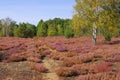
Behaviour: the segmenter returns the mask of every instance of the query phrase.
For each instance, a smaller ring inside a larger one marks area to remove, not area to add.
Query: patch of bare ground
[[[0,80],[41,80],[42,78],[40,73],[39,72],[35,72],[35,71],[30,69],[30,64],[32,63],[25,61],[27,62],[17,62],[5,63],[1,62],[0,65]]]
[[[48,72],[47,73],[43,73],[43,80],[59,80],[59,78],[57,74],[55,73],[55,69],[60,66],[59,64],[61,63],[58,61],[53,60],[47,57],[45,59],[44,57],[43,64],[48,70]]]

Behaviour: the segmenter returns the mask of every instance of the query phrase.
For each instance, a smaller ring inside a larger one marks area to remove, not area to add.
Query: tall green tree
[[[47,29],[48,27],[46,23],[42,20],[41,19],[37,26],[37,36],[39,37],[43,37],[47,36]]]
[[[21,23],[18,25],[19,26],[14,28],[15,30],[14,34],[15,33],[14,35],[17,37],[20,37],[25,38],[26,36],[26,24],[25,23]]]
[[[118,5],[120,2],[120,0],[76,0],[76,6],[74,7],[76,12],[75,15],[79,15],[77,17],[79,18],[80,26],[81,27],[88,27],[88,26],[92,28],[93,28],[93,40],[95,45],[96,41],[96,32],[97,34],[96,30],[98,27],[102,27],[102,29],[104,29],[108,34],[109,35],[115,31],[113,30],[117,31],[113,28],[116,27],[118,25],[117,20],[120,18],[115,16],[119,16],[118,12],[116,12],[117,7],[118,9]],[[108,30],[111,29],[112,26],[112,30]],[[106,24],[107,22],[107,26]],[[77,29],[77,26],[76,27]],[[106,33],[105,34],[106,36]],[[111,36],[110,37],[111,39]]]
[[[13,36],[14,28],[14,27],[16,24],[16,22],[9,18],[4,18],[6,19],[1,19],[1,32],[2,36]]]
[[[73,29],[72,29],[71,25],[70,25],[66,27],[64,34],[66,38],[70,38],[74,37]]]
[[[80,34],[82,30],[80,29],[84,26],[79,26],[81,25],[80,22],[81,22],[79,18],[78,14],[76,14],[73,16],[72,23],[72,24],[75,36],[80,36]]]
[[[56,36],[57,34],[57,30],[55,26],[56,25],[52,25],[52,24],[48,26],[48,36]]]
[[[119,14],[118,9],[120,4],[120,0],[107,0],[106,3],[105,2],[103,6],[102,4],[102,9],[99,15],[98,21],[99,23],[99,25],[98,25],[101,29],[102,33],[105,38],[105,40],[110,41],[112,40],[110,39],[114,36],[117,36],[115,35],[119,33],[119,28],[120,24],[119,26],[120,20],[120,12]]]
[[[47,32],[48,26],[47,24],[43,22],[44,23],[41,23],[38,27],[37,36],[42,37],[43,37],[47,36]]]
[[[61,25],[59,23],[57,26],[57,35],[61,35],[60,36],[64,34],[63,31],[63,29]]]
[[[14,32],[12,33],[14,33],[14,37],[19,37],[18,34],[18,26],[17,24],[14,28]]]
[[[14,21],[12,21],[9,26],[9,36],[14,36],[14,27],[16,26],[16,22]]]
[[[26,31],[25,35],[27,36],[24,37],[34,37],[36,34],[36,29],[35,25],[33,25],[29,23],[27,23],[26,25],[26,29],[25,33]]]
[[[15,26],[14,29],[14,36],[19,37],[26,38],[30,37],[34,37],[36,34],[36,27],[33,25],[29,23],[20,23],[20,24]]]

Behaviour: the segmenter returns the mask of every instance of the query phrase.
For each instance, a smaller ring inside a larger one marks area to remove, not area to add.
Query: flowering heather
[[[112,65],[113,64],[109,63],[103,62],[104,63],[95,64],[92,66],[91,67],[91,71],[92,69],[94,73],[106,72],[111,71],[113,70]]]
[[[103,41],[103,37],[98,37],[98,41],[96,45],[93,44],[91,38],[92,37],[79,37],[67,39],[61,36],[58,37],[53,37],[31,38],[27,38],[1,37],[0,40],[0,62],[0,71],[1,69],[2,71],[1,66],[4,67],[5,64],[7,65],[10,64],[20,64],[23,66],[23,70],[30,69],[29,65],[26,65],[26,68],[24,68],[25,64],[23,65],[21,64],[26,63],[27,63],[31,65],[33,70],[29,71],[32,73],[33,72],[46,77],[46,75],[49,76],[53,77],[53,74],[55,77],[59,77],[62,80],[120,80],[120,55],[120,43],[116,43],[116,41],[120,42],[120,38],[113,38],[110,44]],[[9,63],[2,63],[4,62],[9,62]],[[13,69],[12,67],[11,72]],[[0,73],[1,74],[3,75],[3,73]],[[14,79],[17,80],[18,78]],[[43,72],[43,74],[40,73]],[[48,69],[45,68],[47,67]]]
[[[67,77],[75,76],[76,75],[75,71],[71,68],[63,67],[56,69],[56,72],[58,76]]]
[[[41,62],[41,59],[37,57],[31,56],[27,58],[27,61],[37,62],[37,63]]]
[[[32,64],[31,67],[31,69],[36,70],[36,71],[44,73],[48,71],[48,69],[41,64],[35,63],[37,64]]]

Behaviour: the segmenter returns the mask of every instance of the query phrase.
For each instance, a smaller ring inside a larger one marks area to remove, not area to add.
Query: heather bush
[[[56,53],[52,53],[49,55],[49,59],[50,58],[54,60],[62,60],[62,61],[66,59],[67,57],[63,54],[65,53],[62,54],[58,52],[54,52]]]
[[[104,61],[109,62],[120,62],[120,55],[115,55],[117,56],[109,57]]]
[[[75,56],[73,57],[69,57],[64,59],[62,65],[63,66],[70,67],[76,64],[80,64],[81,62],[79,56]]]
[[[65,67],[61,67],[57,69],[56,68],[56,73],[58,76],[67,77],[75,76],[76,75],[75,71],[71,68]]]
[[[73,65],[77,64],[88,63],[92,61],[94,59],[92,55],[80,55],[82,56],[77,56],[69,57],[63,60],[63,64],[62,65],[67,67],[71,67]]]
[[[117,77],[120,78],[120,71],[117,73]]]
[[[95,64],[92,66],[90,66],[90,69],[92,73],[96,73],[105,72],[112,71],[113,70],[112,65],[112,64],[104,62],[103,63]]]
[[[78,75],[84,75],[88,74],[89,70],[86,66],[76,65],[74,65],[71,67],[74,72]]]
[[[11,48],[12,47],[6,44],[2,45],[0,45],[0,50],[7,50]]]
[[[83,63],[88,63],[92,61],[94,57],[93,55],[88,54],[84,55],[86,54],[80,56],[80,61]]]
[[[22,52],[23,51],[18,48],[20,47],[15,47],[7,50],[5,50],[5,53],[9,55]]]
[[[41,64],[32,64],[34,65],[30,65],[32,66],[31,69],[36,70],[36,71],[44,73],[48,71],[48,69]]]
[[[0,52],[0,61],[3,60],[5,56],[3,52],[1,50]]]
[[[49,44],[49,46],[51,49],[55,49],[60,52],[66,52],[67,50],[62,43],[52,43],[54,44]]]
[[[9,55],[8,62],[14,62],[25,61],[26,59],[25,55],[21,55],[20,53],[16,54],[12,54],[10,57]]]
[[[68,53],[63,54],[64,56],[69,57],[77,56],[79,54],[71,52],[66,52]]]
[[[60,56],[57,54],[50,54],[49,57],[54,60],[60,60]]]
[[[73,76],[82,75],[88,74],[88,69],[85,67],[79,65],[75,65],[71,67],[61,67],[56,70],[56,72],[58,76],[69,77]]]
[[[70,67],[74,65],[75,63],[75,62],[68,59],[64,59],[62,65],[63,66]]]
[[[52,52],[51,51],[47,49],[48,50],[45,50],[41,53],[44,55],[48,55]]]
[[[41,59],[37,57],[31,56],[27,58],[27,61],[37,62],[37,63],[41,62]]]
[[[57,51],[62,52],[66,52],[67,51],[66,48],[61,45],[57,45],[56,48]]]

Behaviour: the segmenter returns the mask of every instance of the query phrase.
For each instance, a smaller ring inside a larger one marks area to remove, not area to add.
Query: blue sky
[[[0,19],[3,18],[9,17],[14,20],[18,22],[18,23],[21,22],[28,22],[36,25],[39,21],[41,19],[45,20],[52,19],[56,17],[63,18],[72,18],[73,12],[74,11],[73,7],[75,4],[75,0],[0,0]]]

